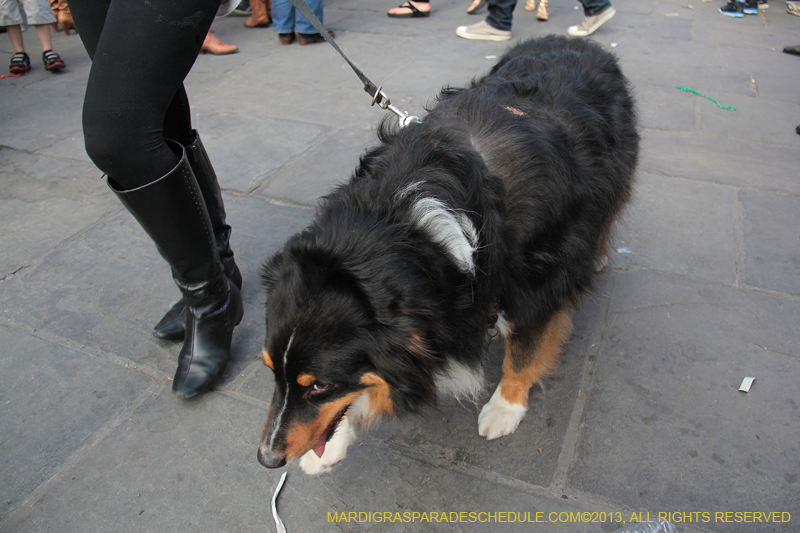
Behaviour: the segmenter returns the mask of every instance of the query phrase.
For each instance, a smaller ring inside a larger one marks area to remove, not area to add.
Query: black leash
[[[382,86],[377,86],[357,67],[353,64],[337,45],[333,37],[327,29],[316,16],[304,0],[290,0],[291,4],[310,22],[319,33],[340,55],[349,65],[364,85],[364,89],[372,98],[372,105],[378,104],[381,108],[392,112],[398,116],[401,128],[413,122],[419,122],[419,118],[399,109],[391,103],[389,97],[382,90]]]

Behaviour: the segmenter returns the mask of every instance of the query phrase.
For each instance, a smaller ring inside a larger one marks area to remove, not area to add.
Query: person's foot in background
[[[220,40],[209,30],[201,48],[203,54],[209,53],[215,55],[223,55],[232,54],[238,52],[238,46],[224,43]]]

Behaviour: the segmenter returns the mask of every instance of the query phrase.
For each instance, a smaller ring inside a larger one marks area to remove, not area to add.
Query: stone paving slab
[[[253,194],[279,200],[284,200],[301,205],[314,206],[320,197],[326,194],[336,186],[347,181],[355,169],[359,158],[367,147],[377,144],[374,133],[371,129],[367,130],[354,127],[348,127],[333,132],[316,143],[312,142],[307,143],[307,152],[267,176],[260,187]]]
[[[727,46],[742,48],[747,48],[773,52],[780,52],[787,42],[793,42],[796,31],[796,24],[790,23],[785,25],[785,3],[778,3],[775,11],[766,10],[757,18],[749,17],[745,20],[732,20],[728,17],[719,16],[717,11],[719,4],[710,3],[705,5],[710,6],[711,10],[698,18],[696,14],[695,29],[693,36],[694,40],[707,45],[720,46],[724,50]],[[723,65],[729,68],[735,68],[739,63],[737,56],[726,55],[723,59]]]
[[[794,335],[800,306],[795,302],[641,270],[617,275],[594,378],[593,389],[586,413],[580,459],[571,473],[571,482],[580,489],[621,501],[634,508],[689,511],[737,511],[754,510],[785,511],[800,517],[800,506],[796,497],[800,458],[796,377],[800,360],[800,348]],[[718,532],[754,531],[752,524],[706,524]],[[756,376],[756,385],[747,393],[737,391],[743,377]],[[759,531],[795,531],[795,525],[784,524]]]
[[[800,197],[766,194],[754,191],[739,191],[739,197],[743,211],[743,236],[745,283],[751,286],[793,295],[800,296],[800,231]]]
[[[627,269],[635,265],[655,270],[732,285],[737,281],[736,262],[736,234],[733,222],[736,217],[736,189],[727,186],[639,173],[634,198],[617,230],[618,237],[613,244],[611,262],[614,267]]]
[[[0,463],[0,522],[13,511],[38,487],[57,473],[70,456],[150,385],[153,380],[142,373],[102,359],[95,354],[82,353],[34,336],[31,330],[9,327],[4,319],[0,327],[0,454],[4,458]]]
[[[638,83],[634,88],[634,97],[636,101],[640,125],[644,128],[650,128],[659,130],[693,132],[697,130],[697,114],[695,100],[691,97],[687,97],[686,93],[669,87],[650,86]]]
[[[759,98],[781,101],[790,104],[797,104],[796,93],[791,89],[800,83],[800,58],[782,53],[783,46],[781,42],[793,42],[790,36],[786,36],[782,41],[776,41],[778,47],[775,51],[762,49],[756,50],[739,46],[723,46],[720,51],[726,65],[735,65],[735,68],[746,70],[756,82]]]
[[[681,177],[795,195],[800,194],[800,180],[796,179],[796,169],[800,167],[800,151],[777,145],[752,142],[745,146],[726,137],[721,138],[654,130],[646,130],[643,136],[639,170],[667,176]]]
[[[796,147],[798,137],[794,129],[800,115],[800,104],[775,101],[764,98],[754,99],[736,94],[722,92],[713,96],[720,104],[735,107],[736,111],[728,111],[720,109],[712,102],[704,98],[686,94],[691,98],[698,98],[702,116],[698,130],[701,134],[718,137],[730,137],[741,140],[738,149],[747,149],[747,143],[751,141]],[[755,128],[751,126],[757,119],[761,127]]]
[[[202,137],[210,156],[222,162],[215,168],[222,188],[243,193],[248,193],[258,187],[264,180],[266,175],[283,167],[289,162],[308,150],[309,145],[320,141],[329,128],[321,125],[288,120],[274,119],[258,113],[237,113],[220,115],[215,112],[203,113],[202,109],[194,108],[196,115],[194,126],[203,132]]]
[[[120,209],[119,205],[111,198],[98,192],[98,181],[90,179],[90,175],[100,177],[95,167],[0,147],[0,180],[3,184],[0,200],[3,205],[0,215],[0,224],[4,228],[0,235],[0,277],[5,277],[33,263],[62,242],[78,234],[84,228]]]

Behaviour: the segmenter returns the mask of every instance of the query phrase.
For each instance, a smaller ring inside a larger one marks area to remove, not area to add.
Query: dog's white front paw
[[[322,457],[318,457],[313,449],[304,454],[300,460],[299,465],[304,472],[309,475],[315,475],[330,472],[334,465],[346,457],[348,447],[355,438],[355,432],[350,423],[348,416],[344,416],[331,439],[326,445]]]
[[[489,440],[495,439],[513,433],[516,429],[521,421],[524,417],[527,410],[525,406],[508,402],[500,393],[500,387],[498,386],[490,400],[485,404],[480,413],[478,421],[479,431],[479,435],[485,437]]]

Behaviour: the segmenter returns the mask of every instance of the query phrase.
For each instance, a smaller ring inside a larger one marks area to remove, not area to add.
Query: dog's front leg
[[[350,416],[344,415],[333,435],[326,445],[322,457],[318,457],[313,449],[304,454],[301,459],[299,464],[303,471],[309,475],[315,475],[330,472],[334,465],[346,457],[348,446],[356,439],[356,433],[355,429],[350,421]]]
[[[556,369],[558,356],[571,330],[571,318],[569,310],[562,310],[554,315],[538,335],[533,332],[511,326],[505,340],[506,348],[501,381],[493,395],[480,412],[478,421],[479,435],[491,440],[513,433],[523,418],[527,410],[528,397],[531,386]]]

